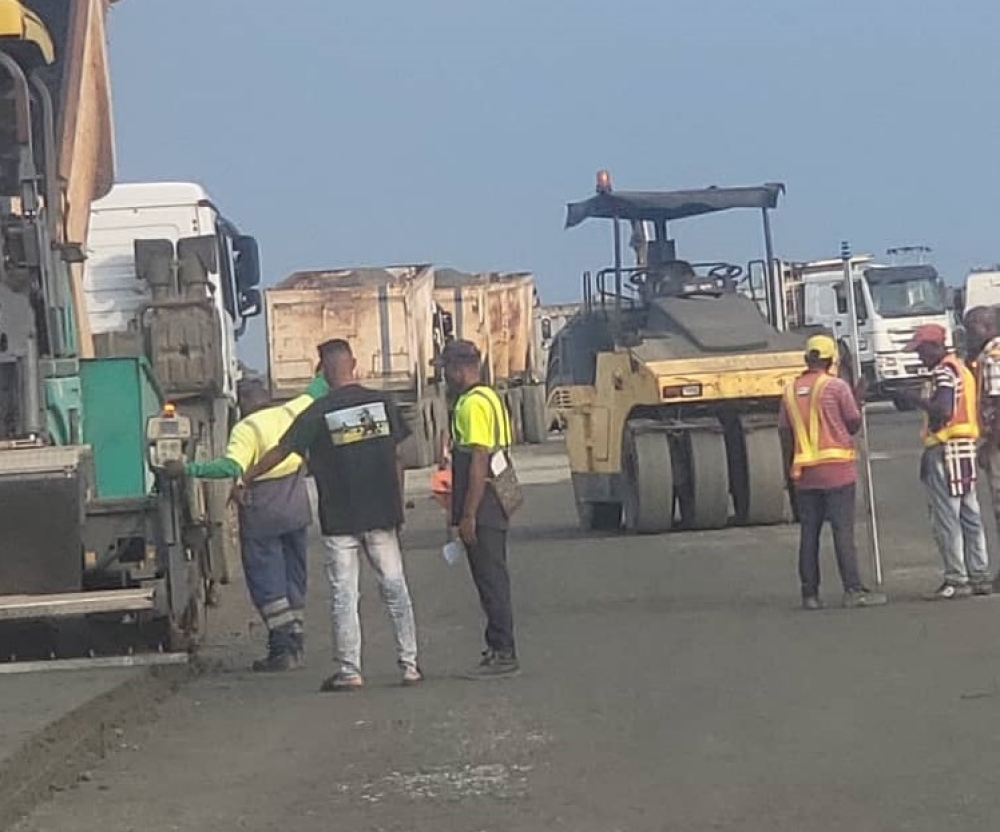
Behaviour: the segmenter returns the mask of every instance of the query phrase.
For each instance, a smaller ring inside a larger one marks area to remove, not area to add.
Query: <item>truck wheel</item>
[[[598,531],[609,532],[620,531],[622,518],[622,505],[618,503],[603,503],[577,502],[576,506],[581,529],[586,532]]]
[[[412,433],[402,445],[404,468],[408,469],[421,469],[429,467],[432,463],[434,455],[433,443],[430,437],[431,428],[428,424],[429,414],[429,406],[425,403],[415,412],[411,426]]]
[[[513,433],[512,440],[512,444],[517,445],[523,444],[524,440],[523,402],[522,388],[514,388],[507,392],[505,398],[505,402],[508,408],[511,419],[511,425]]]
[[[524,437],[527,442],[533,444],[539,444],[546,441],[548,433],[546,421],[547,420],[545,390],[543,385],[534,384],[527,386],[523,389],[523,417]]]

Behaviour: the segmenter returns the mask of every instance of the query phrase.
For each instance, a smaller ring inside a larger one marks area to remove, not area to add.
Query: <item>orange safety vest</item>
[[[972,372],[953,355],[949,354],[940,363],[951,367],[961,379],[961,390],[956,392],[952,416],[948,423],[936,432],[930,432],[928,425],[928,418],[925,413],[922,436],[925,447],[932,447],[952,440],[967,439],[978,439],[980,434],[978,408],[977,381]]]
[[[831,432],[829,422],[820,405],[822,392],[832,379],[831,375],[822,372],[810,380],[805,374],[787,386],[784,393],[784,400],[794,438],[794,452],[791,474],[793,481],[798,481],[804,468],[835,462],[847,462],[855,460],[855,450],[853,444],[847,445],[839,444]]]

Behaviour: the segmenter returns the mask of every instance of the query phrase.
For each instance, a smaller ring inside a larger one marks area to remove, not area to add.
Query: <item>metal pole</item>
[[[615,217],[613,221],[614,225],[614,257],[615,279],[615,325],[616,331],[620,326],[621,307],[622,291],[622,244],[620,222],[619,218]]]
[[[861,415],[861,451],[863,474],[864,498],[867,510],[870,543],[876,587],[883,585],[883,574],[879,541],[877,513],[875,504],[874,483],[871,462],[868,426],[865,405],[860,407]],[[849,316],[853,358],[856,364],[857,380],[861,379],[860,342],[856,299],[849,242],[843,241],[841,245],[841,255],[843,263],[845,288]]]
[[[780,291],[775,268],[773,243],[769,212],[767,208],[762,208],[762,214],[766,264],[766,281],[765,292],[768,308],[773,326],[781,331],[785,331],[784,312],[784,301]]]

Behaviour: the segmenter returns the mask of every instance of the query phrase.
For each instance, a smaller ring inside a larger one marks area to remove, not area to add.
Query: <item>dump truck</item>
[[[446,336],[471,341],[477,345],[483,358],[483,380],[497,390],[510,413],[515,442],[541,443],[549,433],[546,417],[544,362],[536,313],[538,306],[534,276],[527,272],[496,272],[468,273],[448,268],[438,268],[435,273],[434,300],[448,322]]]
[[[725,261],[692,262],[680,259],[667,225],[688,218],[739,208],[757,209],[764,220],[765,262],[773,264],[769,211],[776,207],[783,185],[679,191],[614,192],[607,172],[600,172],[596,196],[568,205],[566,226],[572,228],[590,218],[610,219],[614,233],[614,264],[584,276],[584,308],[555,338],[562,378],[550,380],[567,391],[566,442],[578,514],[583,528],[625,529],[639,533],[660,533],[675,529],[717,529],[731,522],[754,525],[788,522],[792,513],[777,420],[784,387],[801,373],[805,336],[777,330],[752,300],[735,291],[745,267]],[[624,264],[621,223],[631,223],[635,266]],[[781,300],[770,275],[769,312]]]
[[[164,476],[164,465],[206,452],[206,413],[227,395],[226,332],[219,319],[220,230],[180,225],[172,235],[154,223],[117,239],[104,273],[125,270],[141,294],[130,307],[85,292],[82,267],[87,258],[91,204],[104,195],[113,202],[109,88],[104,75],[103,2],[23,3],[1,0],[0,11],[0,297],[0,620],[7,621],[98,615],[150,625],[158,644],[174,651],[197,646],[212,578],[217,577],[210,551],[218,526],[212,500],[193,483]],[[102,235],[97,233],[89,285],[107,288],[101,273]],[[247,276],[257,271],[255,246],[246,245],[241,271]],[[253,314],[252,290],[242,297],[244,314]],[[113,309],[113,325],[102,315]]]
[[[564,408],[564,399],[557,383],[562,376],[560,366],[561,356],[552,350],[558,335],[568,322],[580,313],[581,307],[580,303],[542,305],[536,310],[535,321],[537,342],[540,347],[540,370],[545,380],[546,404],[546,422],[548,431],[561,430],[565,427]]]
[[[429,263],[378,267],[359,267],[294,273],[264,292],[267,334],[268,368],[272,397],[280,402],[299,394],[315,373],[318,361],[317,346],[326,339],[341,338],[349,342],[356,358],[358,382],[393,395],[413,433],[403,446],[405,466],[410,469],[427,467],[438,457],[438,435],[447,428],[448,413],[442,372],[431,365],[445,344],[444,318],[434,302],[435,269]]]

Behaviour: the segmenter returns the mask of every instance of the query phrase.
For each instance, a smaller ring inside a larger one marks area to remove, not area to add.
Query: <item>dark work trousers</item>
[[[273,652],[295,651],[304,629],[304,612],[307,584],[307,528],[275,536],[245,536],[241,538],[242,560],[247,587],[252,601],[268,628],[270,646]]]
[[[487,621],[485,636],[487,646],[496,653],[512,657],[516,655],[515,648],[510,578],[507,566],[507,531],[478,525],[477,530],[477,543],[467,548],[470,568]]]
[[[825,522],[830,522],[838,568],[845,592],[861,588],[854,534],[855,510],[855,485],[851,484],[840,488],[821,490],[797,490],[797,499],[800,527],[799,570],[803,598],[818,596],[820,581],[819,557],[821,532]]]

